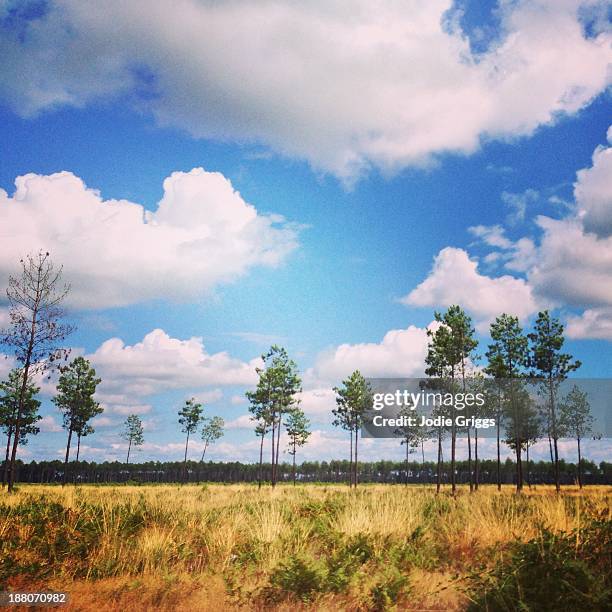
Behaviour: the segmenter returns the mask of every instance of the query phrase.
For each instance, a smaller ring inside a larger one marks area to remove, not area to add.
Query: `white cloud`
[[[7,327],[8,326],[10,321],[9,310],[8,308],[0,308],[0,330]]]
[[[541,215],[536,222],[544,232],[537,251],[536,264],[528,271],[528,279],[536,294],[559,303],[577,307],[587,307],[612,305],[612,237],[599,239],[594,234],[586,233],[579,219],[571,218],[556,220]]]
[[[574,193],[577,205],[586,231],[595,233],[599,237],[606,238],[612,236],[612,147],[598,147],[594,152],[591,167],[578,171],[577,180],[574,186]],[[612,139],[609,134],[608,139],[612,145]]]
[[[372,3],[366,0],[298,3],[287,1],[212,3],[193,0],[158,0],[143,10],[141,4],[111,0],[97,4],[68,0],[55,0],[43,16],[11,32],[6,28],[0,41],[0,55],[4,58],[0,89],[7,102],[23,116],[63,105],[82,106],[102,96],[120,96],[151,112],[159,124],[177,126],[198,137],[263,143],[282,153],[306,159],[313,165],[349,180],[372,165],[391,171],[407,165],[424,165],[434,154],[450,151],[469,153],[478,148],[481,137],[507,138],[532,133],[539,125],[552,123],[560,113],[576,113],[607,87],[611,34],[603,28],[587,39],[576,13],[588,0],[541,0],[500,3],[501,35],[485,53],[472,54],[467,35],[461,31],[450,0],[440,0]]]
[[[503,312],[507,312],[523,319],[537,311],[539,307],[530,287],[525,280],[507,275],[494,278],[481,274],[478,270],[478,263],[470,259],[467,252],[462,249],[447,247],[438,253],[434,260],[434,264],[430,275],[406,296],[401,300],[404,304],[414,306],[445,307],[455,304],[459,304],[472,314],[481,326]]]
[[[132,414],[141,415],[147,414],[152,411],[152,406],[149,404],[140,403],[118,404],[114,404],[103,402],[101,402],[101,406],[106,413],[122,416],[127,416]]]
[[[322,417],[329,416],[336,406],[334,390],[330,387],[315,388],[302,391],[298,396],[301,402],[300,407],[308,416],[317,420],[317,422],[321,421]],[[323,418],[323,422],[327,422],[328,419]]]
[[[0,352],[0,380],[5,380],[8,375],[10,371],[15,365],[16,362],[13,356],[8,355]]]
[[[95,429],[102,427],[102,428],[109,427],[114,427],[118,425],[118,422],[106,416],[98,416],[92,420],[92,424]]]
[[[509,270],[520,272],[525,272],[532,268],[537,263],[538,255],[538,251],[534,242],[531,238],[523,237],[514,242],[510,248],[505,266]]]
[[[453,303],[459,303],[481,320],[490,318],[502,310],[525,317],[544,307],[572,307],[586,310],[581,314],[568,317],[568,336],[576,338],[596,338],[611,339],[612,276],[612,229],[612,158],[609,154],[612,148],[599,147],[595,150],[592,166],[578,172],[574,191],[576,203],[564,203],[564,217],[556,219],[541,215],[535,217],[535,226],[541,231],[537,238],[525,236],[514,241],[509,239],[501,225],[471,227],[467,230],[483,244],[494,249],[484,256],[483,261],[490,265],[502,262],[506,269],[525,274],[526,279],[507,276],[492,278],[478,273],[477,262],[470,260],[465,250],[448,247],[442,250],[435,259],[433,269],[428,278],[401,300],[408,305],[445,307]],[[534,201],[538,195],[532,190],[527,190],[512,204],[522,217],[527,208],[524,200]],[[482,320],[478,328],[483,329]]]
[[[503,249],[511,248],[512,243],[505,235],[505,231],[503,227],[499,225],[487,226],[480,225],[469,227],[468,230],[471,234],[483,241],[486,245]]]
[[[47,433],[54,432],[61,432],[62,428],[52,415],[46,415],[37,424],[41,432]]]
[[[243,429],[254,430],[254,422],[249,414],[240,415],[240,416],[225,423],[225,429],[231,430],[236,429]]]
[[[81,179],[67,171],[47,176],[29,174],[17,178],[13,198],[0,189],[0,225],[2,229],[2,248],[0,256],[0,275],[5,277],[14,272],[25,249],[42,249],[50,251],[55,262],[63,264],[65,277],[73,285],[68,297],[68,304],[84,308],[101,308],[126,305],[153,298],[186,299],[201,295],[219,283],[232,281],[254,266],[277,266],[297,245],[296,229],[277,216],[263,215],[245,201],[222,174],[197,168],[188,173],[176,172],[164,180],[164,194],[155,212],[146,211],[138,204],[123,200],[103,200],[99,192],[86,187]]]
[[[206,402],[218,401],[223,394],[218,385],[254,385],[257,379],[255,368],[260,365],[260,359],[256,358],[248,363],[233,358],[226,352],[208,354],[201,338],[194,337],[186,340],[174,339],[161,329],[156,329],[147,334],[142,341],[128,346],[120,338],[112,338],[106,341],[94,352],[86,356],[91,362],[102,381],[97,396],[109,409],[111,413],[124,415],[132,413],[143,414],[150,410],[150,405],[143,403],[141,398],[172,389],[183,389]]]
[[[524,221],[527,213],[528,206],[538,201],[539,197],[539,193],[532,189],[528,189],[521,193],[517,193],[503,192],[501,196],[502,200],[511,211],[507,219],[508,223],[515,224]]]
[[[197,392],[191,396],[197,401],[205,405],[211,403],[215,403],[220,401],[223,397],[223,391],[219,388],[209,390]]]
[[[305,409],[309,407],[315,413],[329,407],[332,399],[326,390],[326,383],[330,386],[337,385],[352,372],[358,369],[365,377],[422,377],[428,341],[426,329],[410,325],[407,329],[389,330],[380,343],[343,344],[323,352],[317,357],[314,367],[308,370],[304,375],[305,384],[310,391],[304,396]]]
[[[612,308],[597,308],[585,310],[580,316],[568,316],[566,332],[568,337],[576,339],[601,339],[612,340]]]

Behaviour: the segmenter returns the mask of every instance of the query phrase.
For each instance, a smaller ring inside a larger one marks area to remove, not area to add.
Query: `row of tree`
[[[424,372],[429,378],[421,383],[425,388],[463,394],[481,392],[486,399],[483,406],[471,406],[461,410],[468,417],[492,417],[496,420],[498,486],[502,487],[500,442],[505,442],[515,453],[517,491],[522,490],[524,481],[522,452],[526,452],[529,462],[529,447],[541,438],[548,438],[556,488],[560,490],[561,481],[558,442],[560,438],[571,436],[577,440],[578,456],[578,484],[582,486],[581,441],[590,434],[593,421],[586,393],[575,385],[565,397],[560,397],[561,384],[582,364],[563,351],[564,337],[562,324],[547,311],[539,312],[532,333],[525,334],[516,316],[503,314],[496,318],[490,329],[491,342],[485,353],[486,365],[478,369],[477,341],[470,317],[456,304],[443,313],[435,313],[436,327],[428,331],[429,340]],[[478,428],[473,426],[459,428],[456,423],[457,408],[454,403],[434,407],[433,416],[449,417],[450,427],[442,425],[429,429],[411,427],[399,428],[395,433],[406,446],[406,462],[410,453],[420,446],[422,453],[426,439],[437,440],[437,485],[440,490],[442,475],[443,439],[450,436],[450,482],[452,493],[457,492],[456,441],[459,434],[467,436],[468,481],[471,491],[478,488],[480,473],[478,450]],[[335,424],[350,432],[350,466],[356,465],[359,431],[371,416],[373,402],[372,389],[359,371],[355,371],[336,389]],[[357,469],[351,467],[349,484],[357,486]],[[413,407],[405,406],[399,414],[415,414]],[[532,389],[538,390],[539,404],[533,397]]]
[[[586,395],[575,387],[563,402],[559,395],[560,384],[581,365],[564,351],[563,325],[547,311],[540,312],[531,333],[525,334],[516,316],[502,314],[491,325],[490,334],[492,341],[485,353],[486,365],[480,370],[476,369],[478,344],[470,317],[458,306],[450,306],[445,313],[435,313],[436,327],[430,330],[425,370],[430,388],[443,388],[454,393],[481,385],[489,399],[480,414],[495,415],[497,422],[497,457],[498,475],[501,468],[501,430],[505,430],[505,441],[515,452],[517,490],[523,487],[522,453],[539,438],[548,437],[557,490],[560,486],[558,439],[571,432],[579,443],[590,431],[592,420]],[[63,425],[68,433],[64,475],[66,479],[73,435],[77,436],[77,461],[82,438],[94,432],[90,421],[103,410],[93,397],[100,380],[87,360],[79,356],[68,364],[69,351],[61,346],[73,327],[64,322],[61,304],[70,288],[61,284],[61,268],[57,271],[46,252],[21,260],[22,270],[20,277],[10,277],[7,292],[10,322],[0,339],[1,344],[12,347],[18,366],[0,386],[0,423],[8,434],[3,476],[11,491],[14,483],[17,447],[38,431],[39,388],[34,381],[56,370],[60,373],[54,401],[63,414]],[[263,367],[257,369],[259,379],[256,388],[246,394],[256,434],[260,439],[259,484],[263,479],[263,452],[265,439],[270,434],[270,479],[273,487],[278,480],[281,437],[286,436],[296,478],[296,454],[310,436],[309,422],[300,406],[301,379],[296,365],[283,347],[273,346],[263,357]],[[335,389],[334,424],[350,432],[349,484],[357,487],[359,432],[372,408],[372,390],[360,372],[355,371]],[[441,426],[426,432],[398,432],[408,453],[429,438],[438,440],[437,476],[438,489],[442,479],[442,441],[449,434],[451,443],[450,460],[451,490],[456,491],[456,443],[458,432],[467,434],[470,491],[477,488],[479,480],[478,429],[470,427],[460,432],[455,423],[455,405],[438,408],[439,413],[452,415],[450,430]],[[219,417],[204,417],[202,405],[191,399],[179,411],[179,422],[186,437],[183,471],[185,476],[190,437],[201,427],[204,444],[203,460],[208,446],[222,435],[224,421]],[[129,415],[122,435],[128,443],[127,464],[132,448],[144,444],[143,425],[138,415]],[[536,381],[543,401],[539,415],[524,383]],[[582,486],[580,469],[577,479]]]
[[[94,433],[92,420],[104,411],[95,397],[96,390],[101,381],[88,360],[80,355],[68,363],[69,350],[61,346],[65,338],[73,331],[73,327],[64,322],[65,314],[61,308],[61,303],[68,293],[70,287],[61,283],[62,270],[55,268],[47,253],[40,252],[21,261],[21,276],[10,277],[6,294],[9,304],[9,327],[0,334],[0,343],[12,347],[18,366],[10,371],[6,380],[0,382],[0,425],[7,439],[2,472],[3,486],[7,483],[9,492],[13,490],[16,474],[17,448],[27,444],[29,437],[40,432],[40,401],[36,398],[41,389],[35,382],[45,376],[50,379],[53,372],[60,373],[53,401],[62,414],[62,425],[68,434],[62,476],[64,484],[67,479],[73,436],[77,438],[76,463],[79,459],[82,439]],[[203,461],[207,446],[223,435],[223,418],[214,416],[210,418],[203,415],[202,405],[190,399],[179,413],[179,421],[187,435],[185,458],[186,464],[189,436],[201,425],[204,444]],[[127,465],[133,448],[144,444],[144,427],[139,415],[130,414],[125,421],[121,437],[127,441]]]
[[[258,483],[260,474],[260,467],[258,463],[195,461],[188,460],[186,475],[182,459],[174,462],[151,461],[139,463],[129,463],[116,461],[99,463],[83,461],[71,463],[69,478],[72,483],[115,483],[122,482],[145,483],[174,483],[189,482],[241,482]],[[436,461],[401,461],[381,460],[370,462],[358,461],[359,483],[436,484],[437,465]],[[295,475],[298,482],[345,483],[349,481],[354,466],[347,460],[306,461],[296,465]],[[18,460],[17,465],[18,482],[47,483],[62,483],[64,478],[64,460],[32,462],[25,464]],[[533,486],[554,483],[554,465],[549,461],[525,462],[526,482]],[[582,459],[585,484],[612,484],[612,463],[602,462],[598,464]],[[480,483],[497,484],[497,465],[495,459],[481,460]],[[577,480],[578,465],[560,459],[560,477],[562,483],[571,484]],[[508,457],[501,465],[501,481],[505,484],[514,484],[516,477],[516,464]],[[278,482],[292,482],[294,475],[293,462],[281,462],[277,467]],[[456,460],[456,478],[458,483],[468,483],[469,473],[467,460]],[[441,476],[443,484],[450,484],[450,460],[442,462]],[[271,478],[271,464],[264,461],[263,470],[266,480]]]

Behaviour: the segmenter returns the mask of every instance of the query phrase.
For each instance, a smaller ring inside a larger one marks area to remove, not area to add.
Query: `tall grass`
[[[473,591],[473,572],[494,571],[516,544],[531,542],[544,534],[570,538],[578,551],[584,533],[609,519],[611,487],[591,487],[582,496],[572,489],[560,496],[547,486],[517,497],[509,486],[500,493],[493,487],[483,487],[473,495],[462,489],[456,498],[437,494],[427,486],[399,487],[371,484],[353,492],[339,485],[279,486],[273,490],[237,485],[85,486],[81,487],[21,486],[15,495],[0,498],[0,580],[4,588],[54,584],[77,590],[83,600],[96,602],[96,593],[106,593],[104,585],[115,584],[113,593],[124,593],[116,602],[118,609],[143,589],[161,589],[153,607],[175,609],[212,585],[225,607],[244,605],[281,608],[294,606],[340,609],[383,609],[401,601],[404,608],[461,609],[478,600]],[[182,597],[175,589],[160,587],[167,581],[186,584]],[[220,576],[225,589],[219,589]]]

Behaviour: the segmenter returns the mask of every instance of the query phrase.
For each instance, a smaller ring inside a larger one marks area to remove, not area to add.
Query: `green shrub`
[[[389,566],[385,571],[381,580],[372,588],[370,592],[373,610],[387,610],[394,607],[398,602],[399,597],[406,589],[408,578],[393,566]]]
[[[270,585],[265,594],[266,599],[274,601],[284,598],[288,595],[305,602],[312,600],[315,596],[326,590],[326,570],[320,563],[311,558],[302,555],[289,558],[288,562],[282,562],[270,575]]]
[[[474,578],[472,610],[528,610],[539,611],[578,610],[603,610],[612,608],[612,566],[609,552],[612,548],[611,526],[608,521],[595,524],[583,531],[567,535],[556,535],[546,530],[542,531],[540,537],[525,543],[516,543],[511,546],[510,555],[498,563],[492,571]]]

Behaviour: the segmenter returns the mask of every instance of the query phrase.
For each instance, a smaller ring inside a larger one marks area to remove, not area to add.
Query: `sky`
[[[566,350],[582,361],[581,378],[609,378],[612,367],[612,2],[557,0],[331,2],[167,0],[93,3],[80,0],[0,0],[0,284],[5,284],[25,253],[47,249],[72,287],[65,305],[68,319],[78,327],[67,341],[74,355],[85,355],[102,379],[96,396],[105,410],[94,422],[95,433],[82,441],[81,457],[87,460],[124,459],[126,444],[118,437],[127,414],[138,413],[145,423],[145,442],[135,460],[180,459],[185,446],[176,411],[192,395],[227,422],[225,436],[206,453],[210,459],[253,461],[259,453],[243,392],[255,385],[259,357],[273,343],[283,344],[298,364],[303,380],[302,406],[314,430],[301,458],[320,460],[348,456],[348,439],[331,426],[332,387],[357,368],[369,377],[421,376],[433,312],[460,303],[473,319],[484,356],[490,322],[502,312],[516,314],[528,331],[538,311],[548,307],[566,325]],[[41,433],[19,451],[23,459],[62,458],[66,439],[50,381],[42,381]],[[398,441],[364,440],[363,459],[400,458],[403,452]],[[609,460],[609,442],[588,443],[585,454],[596,461]],[[7,302],[0,295],[0,327],[8,323]],[[194,440],[189,455],[196,459],[204,444]],[[12,364],[8,350],[0,372],[4,377]],[[572,460],[575,448],[568,440],[561,450]],[[548,446],[540,443],[533,456],[545,458]]]

